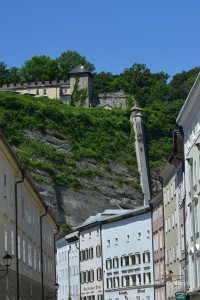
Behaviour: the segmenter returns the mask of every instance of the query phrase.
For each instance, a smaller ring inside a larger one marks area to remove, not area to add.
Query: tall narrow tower
[[[92,75],[90,71],[80,64],[68,73],[70,77],[70,87],[71,93],[73,92],[75,83],[78,78],[78,90],[86,88],[87,90],[87,96],[84,107],[90,107],[91,101],[92,92],[91,81]]]
[[[132,123],[135,134],[135,144],[136,154],[138,166],[138,170],[140,174],[140,182],[144,196],[144,205],[148,205],[148,201],[149,201],[151,196],[150,189],[150,185],[149,170],[147,160],[147,152],[145,138],[143,121],[143,117],[141,113],[142,109],[135,106],[129,111],[131,111],[130,118],[131,123]]]

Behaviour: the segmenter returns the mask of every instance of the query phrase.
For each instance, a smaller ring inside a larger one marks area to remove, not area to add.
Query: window
[[[83,261],[84,261],[85,257],[85,251],[83,250],[81,250],[80,255],[80,260]]]
[[[101,256],[101,247],[102,246],[98,245],[96,247],[96,256],[99,257]]]
[[[14,233],[12,229],[11,232],[11,254],[14,255]]]
[[[107,247],[110,247],[111,243],[110,244],[110,240],[107,240]]]
[[[136,264],[140,264],[141,263],[140,254],[141,253],[136,253],[135,256],[136,260]]]
[[[195,233],[199,232],[199,223],[198,218],[199,220],[198,211],[198,207],[197,203],[195,203],[194,212],[194,219]]]
[[[32,266],[32,248],[28,243],[28,264],[31,268]]]
[[[121,266],[128,266],[129,264],[129,257],[127,256],[122,256],[121,259]]]
[[[162,228],[159,232],[159,237],[160,249],[164,248],[163,247],[163,230]]]
[[[85,249],[85,260],[88,260],[88,249]]]
[[[81,272],[80,275],[81,279],[81,283],[82,285],[85,281],[85,272]]]
[[[90,271],[86,271],[85,274],[85,281],[87,284],[90,280]]]
[[[106,282],[107,280],[107,287],[108,289],[112,288],[112,278],[107,278]]]
[[[150,230],[147,230],[147,237],[149,240],[150,236]]]
[[[4,247],[5,251],[8,251],[8,235],[7,226],[5,223],[4,228]]]
[[[129,264],[131,265],[135,265],[135,254],[134,256],[133,254],[129,256]]]
[[[46,95],[46,88],[43,88],[43,95]]]
[[[119,266],[119,258],[118,257],[114,257],[113,260],[113,268],[118,268]]]
[[[143,254],[143,263],[149,263],[150,261],[150,252],[149,251],[145,251]]]
[[[20,259],[20,236],[18,236],[18,259]]]
[[[34,268],[36,270],[36,264],[37,264],[37,253],[36,253],[36,250],[34,249]],[[49,273],[50,273],[50,270],[49,270]],[[49,268],[50,269],[50,268]]]
[[[119,277],[114,277],[113,280],[113,286],[114,288],[118,288],[119,286]]]
[[[110,258],[106,260],[106,269],[111,269],[112,267],[112,259]]]
[[[93,282],[94,280],[94,270],[90,270],[90,282]]]
[[[168,218],[168,229],[170,232],[170,215]]]
[[[136,285],[141,285],[141,274],[136,274]]]
[[[36,95],[39,95],[39,89],[36,89]]]
[[[118,238],[115,238],[115,245],[118,245]]]
[[[135,275],[130,275],[130,286],[132,286],[136,285],[136,275],[134,274]]]
[[[26,260],[26,251],[25,240],[23,240],[23,247],[22,245],[23,249],[22,248],[23,251],[23,261],[25,264]]]
[[[7,176],[5,173],[3,178],[4,186],[4,197],[8,196],[7,195]]]
[[[141,240],[141,232],[138,232],[138,238],[136,239]]]
[[[97,279],[98,281],[102,279],[102,270],[103,269],[99,268],[97,270]]]
[[[169,232],[168,231],[168,222],[166,218],[165,220],[165,233]]]
[[[89,258],[92,259],[93,259],[93,250],[92,246],[89,250]]]
[[[149,272],[147,273],[143,273],[144,280],[144,284],[151,284],[151,273]]]
[[[122,287],[125,287],[130,285],[129,276],[130,275],[124,275],[126,276],[122,276]]]
[[[41,271],[41,266],[40,253],[38,255],[38,269],[40,273]]]

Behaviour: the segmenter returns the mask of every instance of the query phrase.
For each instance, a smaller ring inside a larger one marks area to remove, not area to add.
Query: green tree
[[[191,88],[194,83],[197,76],[200,71],[200,67],[196,67],[188,71],[183,71],[173,76],[171,81],[170,84],[171,88],[172,86],[173,94],[173,98],[176,99],[186,99],[187,96]]]
[[[50,57],[43,55],[41,56],[33,56],[29,61],[28,59],[22,67],[19,73],[22,82],[30,82],[45,81],[49,81],[56,80],[58,77],[58,66],[56,60],[54,60],[50,59]]]
[[[7,68],[7,64],[6,66],[5,62],[0,62],[0,85],[5,84],[7,79],[8,73],[9,72]]]
[[[94,94],[108,92],[112,92],[113,90],[112,86],[112,82],[114,77],[112,73],[108,72],[102,72],[98,74],[96,73],[95,73],[92,80],[93,92]]]
[[[118,81],[118,86],[123,88],[122,89],[128,94],[134,96],[139,105],[139,106],[143,107],[150,103],[154,101],[153,97],[150,97],[153,90],[153,87],[158,86],[158,83],[162,84],[162,88],[160,88],[160,92],[162,92],[163,85],[167,85],[167,80],[169,77],[169,75],[163,72],[156,73],[152,73],[150,69],[145,66],[147,65],[143,64],[133,64],[131,68],[125,69],[123,73],[121,75],[120,73],[120,78]]]
[[[85,57],[81,56],[78,52],[68,50],[64,52],[57,58],[57,62],[59,67],[59,78],[62,79],[66,80],[68,77],[68,73],[73,69],[80,64],[81,64],[90,71],[93,72],[95,69],[94,65],[87,61]]]
[[[15,83],[13,84],[20,82],[20,79],[19,68],[15,67],[13,67],[8,70],[8,74],[6,79],[6,83]]]

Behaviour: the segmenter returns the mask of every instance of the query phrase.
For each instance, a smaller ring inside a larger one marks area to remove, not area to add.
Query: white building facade
[[[57,252],[57,281],[59,285],[58,295],[57,296],[58,300],[63,300],[71,298],[73,300],[78,300],[80,297],[80,283],[79,260],[79,241],[78,232],[73,232],[60,239],[56,242]]]
[[[189,294],[191,295],[191,299],[200,299],[200,224],[200,151],[200,76],[199,74],[181,110],[177,119],[178,125],[182,127],[184,134],[184,143],[185,165],[186,203],[186,243],[188,258],[188,276]]]
[[[134,210],[130,213],[110,219],[109,222],[102,223],[102,240],[103,260],[104,282],[104,300],[124,300],[128,299],[135,300],[154,300],[153,266],[152,243],[151,214],[150,208],[147,206]]]
[[[102,255],[101,234],[100,227],[94,225],[93,223],[91,227],[83,224],[82,228],[79,228],[79,232],[80,236],[79,235],[80,255],[80,295],[82,300],[103,300],[103,292],[102,269]]]

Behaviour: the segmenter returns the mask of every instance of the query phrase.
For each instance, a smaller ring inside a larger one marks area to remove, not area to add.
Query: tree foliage
[[[50,57],[43,55],[41,56],[33,56],[32,59],[26,61],[22,67],[19,73],[22,82],[29,82],[48,81],[56,80],[58,77],[58,68],[56,60],[52,60]]]
[[[59,78],[63,79],[67,79],[68,77],[68,73],[78,65],[80,64],[82,65],[90,71],[93,72],[95,69],[93,64],[87,61],[85,57],[80,55],[78,52],[69,50],[62,53],[61,54],[57,59],[57,61],[59,69]]]

